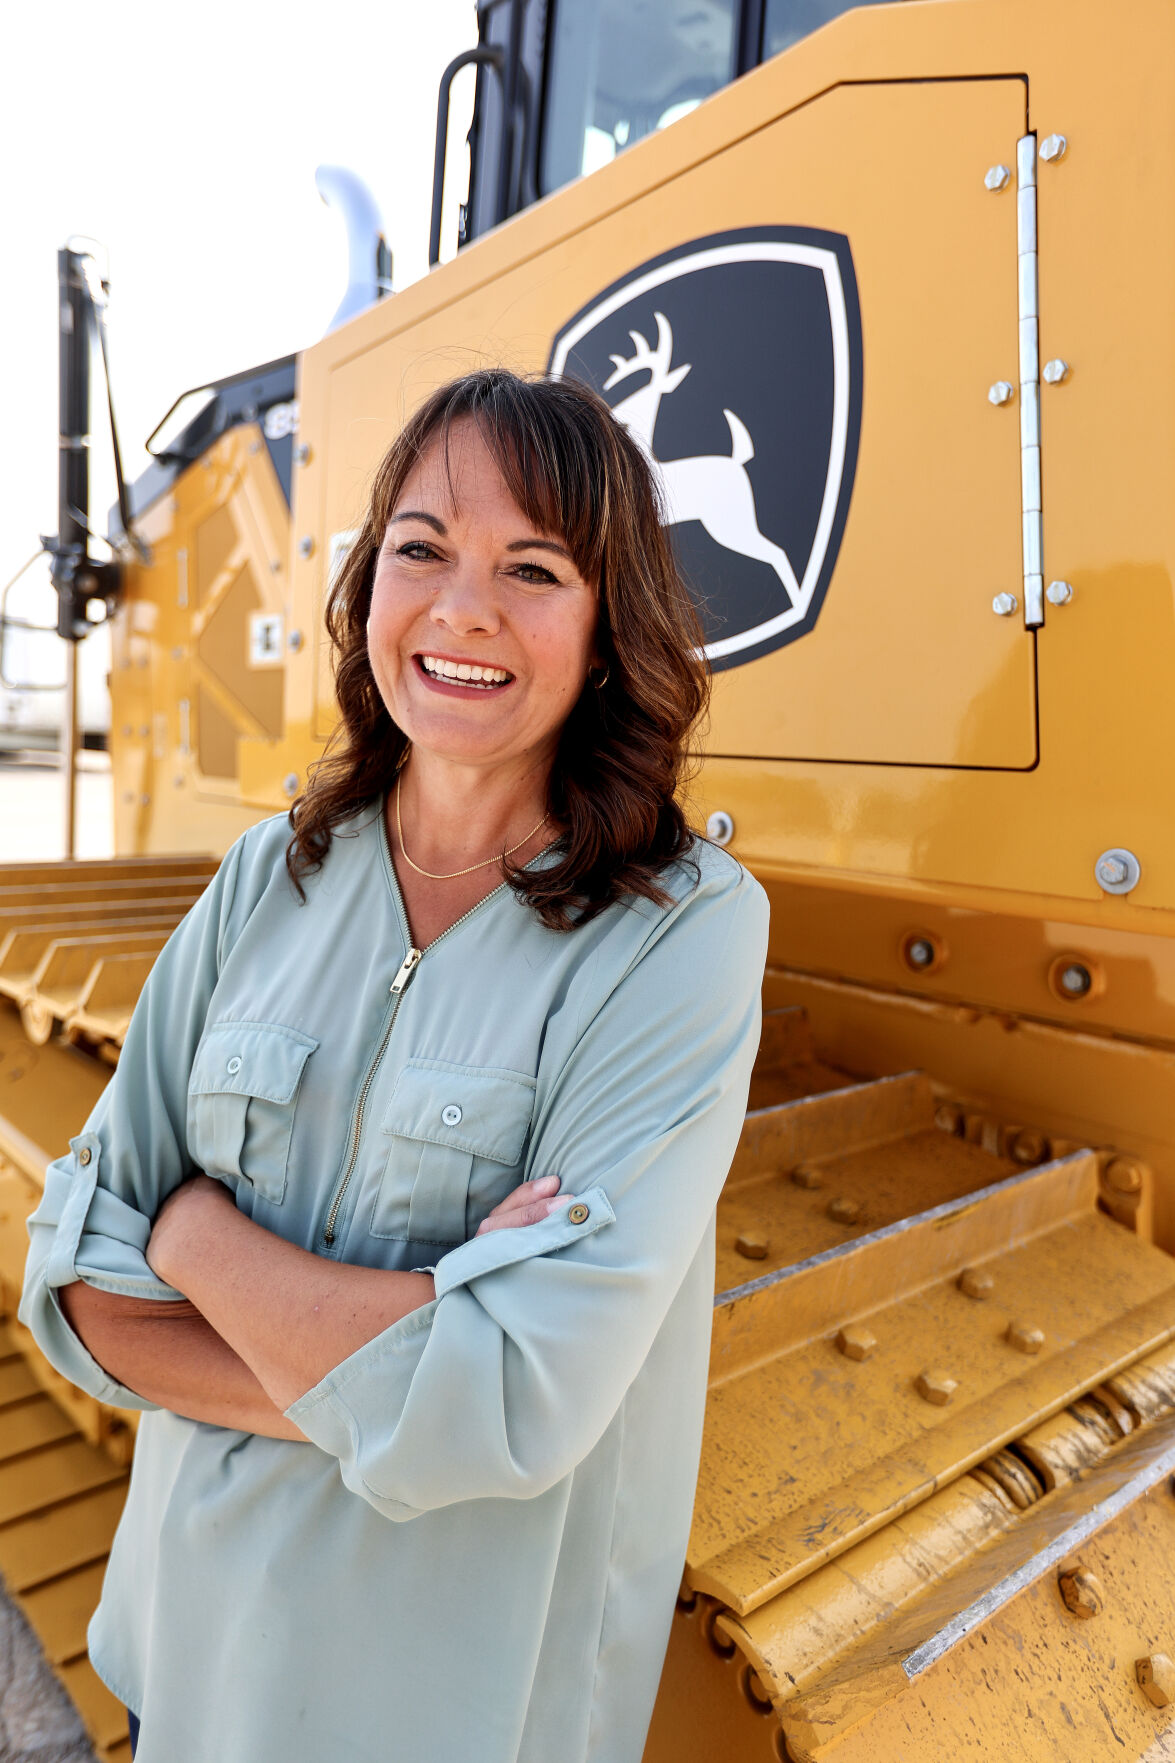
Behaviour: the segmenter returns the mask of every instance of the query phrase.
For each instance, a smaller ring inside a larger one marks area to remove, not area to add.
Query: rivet
[[[959,1135],[963,1126],[963,1111],[957,1104],[949,1103],[942,1103],[936,1109],[934,1118],[936,1127],[942,1131],[955,1136]]]
[[[985,187],[992,192],[998,192],[1007,187],[1011,176],[1010,168],[1003,164],[996,164],[989,168],[984,179]]]
[[[311,449],[309,445],[305,443],[300,443],[295,446],[293,453],[294,462],[299,465],[304,465],[308,463],[311,457]]]
[[[877,1339],[870,1330],[862,1325],[847,1324],[841,1328],[836,1337],[836,1344],[840,1352],[851,1360],[860,1362],[869,1358],[877,1348]]]
[[[1123,1194],[1132,1194],[1140,1191],[1144,1183],[1144,1168],[1134,1160],[1126,1158],[1114,1158],[1104,1171],[1104,1178],[1108,1186]]]
[[[847,1197],[836,1197],[830,1201],[827,1210],[828,1216],[838,1222],[848,1224],[855,1223],[860,1216],[861,1208],[860,1202]]]
[[[1067,377],[1070,370],[1068,362],[1061,358],[1054,358],[1045,364],[1042,370],[1042,378],[1048,384],[1052,385],[1062,383]]]
[[[1058,1588],[1065,1607],[1074,1615],[1083,1619],[1089,1619],[1098,1614],[1104,1606],[1104,1592],[1101,1582],[1095,1573],[1081,1563],[1061,1572],[1058,1577]]]
[[[1050,583],[1046,590],[1046,598],[1051,605],[1058,606],[1067,605],[1073,599],[1073,587],[1068,581],[1057,580]]]
[[[1065,136],[1056,133],[1048,135],[1039,147],[1039,157],[1046,162],[1055,162],[1060,160],[1065,154],[1067,147],[1067,141]]]
[[[1015,1322],[1010,1322],[1005,1332],[1005,1340],[1018,1351],[1030,1355],[1039,1353],[1044,1344],[1045,1338],[1043,1331],[1036,1327]]]
[[[289,650],[296,653],[300,651],[304,641],[303,634],[299,629],[295,629],[288,632],[287,643]]]
[[[1016,595],[1006,592],[1002,592],[994,596],[992,603],[992,609],[997,615],[1004,617],[1013,615],[1018,610],[1018,601]]]
[[[298,542],[298,552],[299,556],[305,559],[309,558],[314,552],[314,538],[310,535],[303,535]]]
[[[761,1260],[767,1257],[769,1250],[768,1240],[762,1233],[752,1230],[740,1232],[735,1242],[735,1248],[738,1253],[748,1259]]]
[[[970,1298],[977,1300],[989,1298],[994,1286],[993,1276],[985,1270],[974,1268],[965,1268],[960,1274],[957,1281],[958,1289]]]
[[[1175,1697],[1175,1666],[1165,1653],[1156,1652],[1135,1661],[1135,1673],[1138,1684],[1152,1705],[1159,1708],[1166,1707]]]
[[[922,1398],[933,1405],[942,1406],[949,1404],[958,1386],[957,1381],[944,1371],[935,1369],[921,1372],[915,1381],[915,1387]]]
[[[82,1166],[86,1166],[92,1161],[92,1153],[89,1147],[83,1147],[78,1154],[78,1160]]]
[[[732,818],[727,812],[719,810],[711,813],[706,822],[706,837],[714,843],[724,847],[730,843],[734,835],[734,823]]]
[[[989,402],[995,406],[1002,406],[1012,401],[1015,395],[1015,387],[1009,382],[999,379],[990,386],[988,394]]]
[[[282,786],[283,791],[287,796],[292,798],[297,795],[299,787],[299,779],[296,773],[291,772],[283,779]]]
[[[820,1170],[814,1164],[802,1162],[791,1171],[791,1181],[803,1190],[814,1190],[822,1187],[822,1178]]]

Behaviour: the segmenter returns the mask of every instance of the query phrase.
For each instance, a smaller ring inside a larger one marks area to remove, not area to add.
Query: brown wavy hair
[[[467,374],[436,390],[406,423],[376,471],[364,521],[329,594],[325,623],[332,642],[340,722],[289,816],[293,832],[285,860],[300,896],[303,876],[322,865],[336,827],[386,792],[410,744],[389,715],[370,668],[366,632],[376,561],[404,482],[424,451],[438,439],[446,450],[455,423],[474,421],[516,503],[537,531],[560,536],[581,575],[597,592],[596,651],[607,673],[601,687],[588,682],[563,727],[548,785],[547,812],[562,830],[551,861],[536,870],[506,865],[507,881],[549,928],[567,931],[627,895],[668,903],[660,877],[669,864],[689,857],[692,839],[678,798],[686,770],[689,735],[708,705],[709,679],[698,616],[666,538],[659,487],[645,455],[599,397],[576,381],[490,369]]]

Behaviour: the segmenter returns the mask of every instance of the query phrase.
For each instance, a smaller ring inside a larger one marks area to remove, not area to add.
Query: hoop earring
[[[610,666],[605,665],[599,678],[593,677],[593,670],[589,668],[588,675],[588,680],[598,692],[602,690],[607,683],[610,677]]]

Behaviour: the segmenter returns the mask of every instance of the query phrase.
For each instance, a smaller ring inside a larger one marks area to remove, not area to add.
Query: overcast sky
[[[195,9],[138,0],[46,0],[5,12],[5,86],[1,108],[0,313],[5,419],[0,428],[0,586],[56,525],[57,345],[56,251],[73,233],[95,236],[109,249],[112,288],[110,326],[115,396],[128,478],[147,463],[140,444],[181,390],[305,347],[323,334],[346,286],[346,254],[342,224],[317,197],[313,174],[320,163],[342,163],[360,174],[378,197],[393,250],[397,288],[426,272],[437,83],[447,60],[477,39],[473,0],[332,0],[329,5],[253,0],[203,0]],[[95,526],[102,531],[113,487],[99,383],[95,381]],[[473,76],[470,69],[454,87],[453,143],[463,142]]]

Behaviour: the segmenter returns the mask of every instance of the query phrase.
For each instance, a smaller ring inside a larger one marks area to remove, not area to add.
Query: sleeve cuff
[[[57,1165],[46,1176],[46,1199],[52,1203],[51,1184],[68,1184],[46,1270],[46,1282],[51,1291],[79,1279],[94,1287],[121,1295],[157,1301],[180,1301],[183,1294],[156,1277],[145,1259],[152,1222],[132,1206],[98,1185],[102,1144],[95,1133],[84,1133],[70,1142],[75,1161],[72,1176]]]
[[[570,1206],[560,1208],[538,1223],[491,1231],[472,1238],[445,1255],[437,1265],[434,1277],[437,1298],[471,1280],[539,1255],[551,1253],[587,1236],[615,1220],[615,1214],[603,1189],[596,1187],[576,1197]]]

